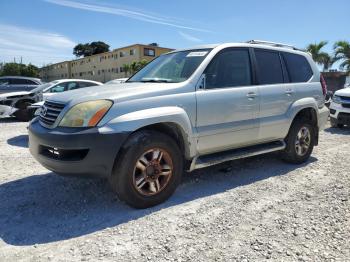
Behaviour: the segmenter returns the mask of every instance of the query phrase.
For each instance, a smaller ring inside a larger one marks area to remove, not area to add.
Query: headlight
[[[59,126],[64,127],[92,127],[97,125],[111,107],[113,103],[108,100],[97,100],[95,101],[90,101],[81,103],[74,106],[70,109],[68,111],[64,116],[59,125]]]
[[[334,95],[332,99],[333,102],[339,104],[341,103],[341,98],[339,96],[335,95]]]

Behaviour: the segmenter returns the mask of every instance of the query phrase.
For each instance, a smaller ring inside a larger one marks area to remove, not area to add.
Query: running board
[[[203,156],[194,159],[191,164],[189,171],[206,167],[233,160],[249,157],[285,149],[286,145],[284,141],[276,141],[272,142],[248,147],[235,149]]]

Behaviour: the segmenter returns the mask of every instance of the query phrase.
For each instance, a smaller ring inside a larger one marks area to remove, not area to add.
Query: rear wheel
[[[315,129],[313,125],[307,120],[297,119],[292,125],[287,136],[285,140],[286,144],[286,148],[283,153],[282,158],[286,161],[290,163],[300,164],[308,160],[313,150],[315,142]]]
[[[123,147],[115,164],[114,170],[110,180],[111,185],[119,198],[135,208],[145,208],[153,206],[163,202],[171,196],[180,182],[183,169],[183,161],[180,150],[174,140],[166,135],[155,131],[141,131],[133,134]]]

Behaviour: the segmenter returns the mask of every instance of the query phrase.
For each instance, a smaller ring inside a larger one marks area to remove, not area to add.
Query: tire
[[[24,103],[20,103],[18,107],[19,109],[13,114],[19,121],[23,121],[26,122],[31,120],[30,112],[28,111],[27,107],[31,105],[31,103],[29,102],[22,102]]]
[[[181,181],[183,169],[183,158],[180,149],[174,140],[168,136],[159,132],[147,130],[133,133],[122,148],[116,160],[112,174],[109,180],[110,184],[120,200],[125,202],[129,205],[136,208],[146,208],[154,206],[163,202],[169,198],[174,192]]]
[[[330,123],[331,127],[336,128],[336,127],[340,128],[343,128],[344,126],[343,124],[339,124],[336,118],[332,118],[331,116],[330,121]]]
[[[288,163],[299,164],[306,162],[309,158],[313,150],[315,142],[315,132],[316,132],[314,127],[310,121],[305,119],[296,119],[293,123],[285,140],[286,144],[286,147],[282,154],[282,159]],[[305,133],[305,139],[298,139],[299,136],[303,138]],[[308,132],[308,136],[306,135]]]

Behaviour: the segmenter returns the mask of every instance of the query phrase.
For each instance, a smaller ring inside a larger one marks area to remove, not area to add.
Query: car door
[[[251,64],[251,55],[248,48],[229,48],[221,51],[214,57],[204,72],[205,82],[204,88],[196,90],[197,106],[197,119],[196,126],[198,134],[198,153],[205,154],[248,145],[254,144],[258,133],[258,123],[257,116],[259,108],[259,96],[257,86],[253,85],[254,78]]]
[[[254,48],[256,64],[257,80],[259,84],[260,103],[259,120],[259,139],[261,142],[266,141],[271,141],[280,139],[287,125],[288,116],[287,115],[288,109],[294,100],[293,98],[295,89],[284,82],[289,82],[284,62],[280,53],[280,52],[273,50]]]

